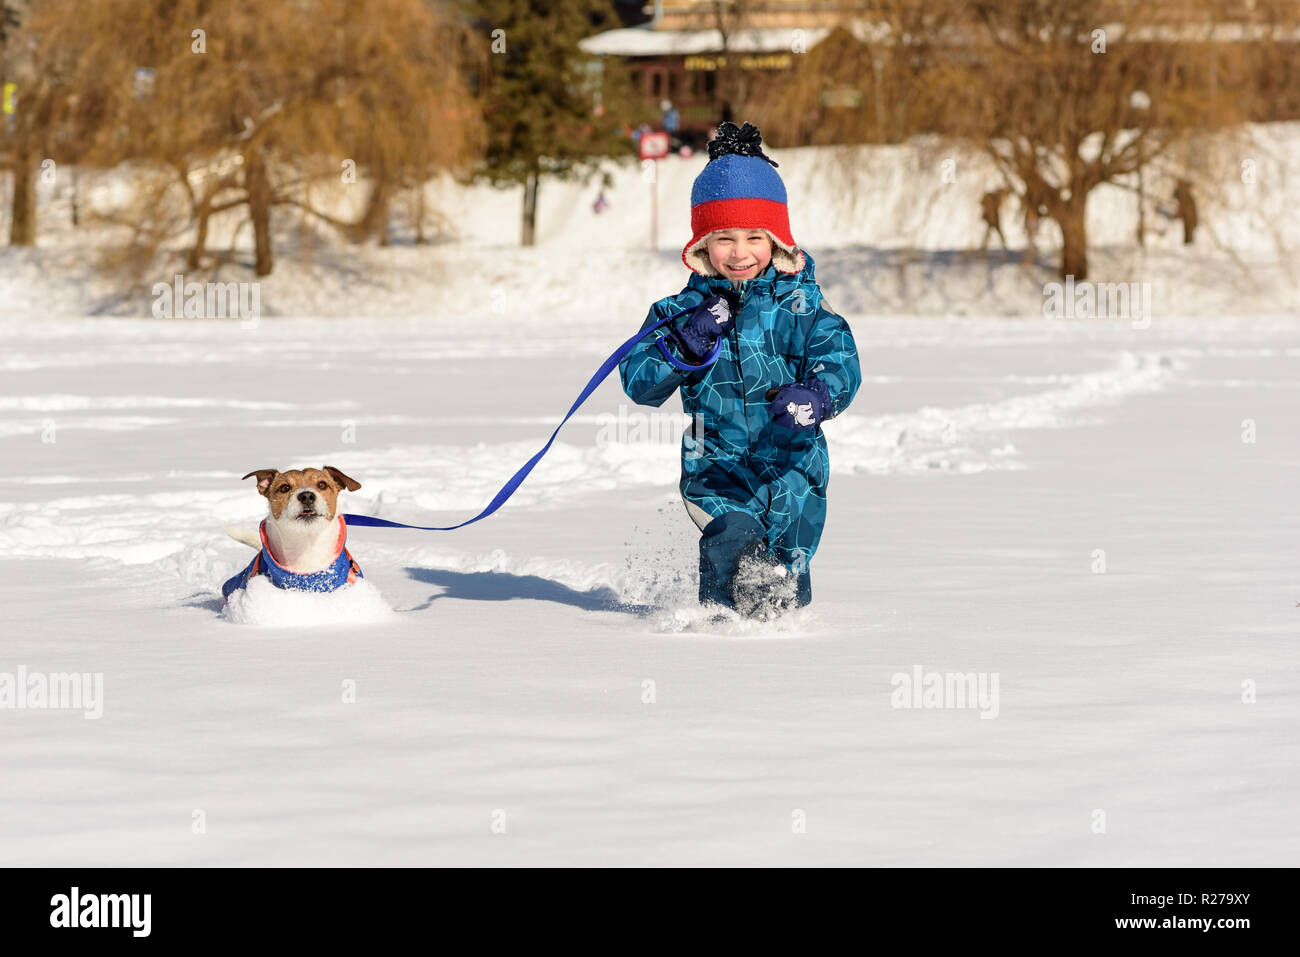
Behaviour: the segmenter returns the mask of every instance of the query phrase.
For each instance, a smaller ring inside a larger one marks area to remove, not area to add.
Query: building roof
[[[722,34],[718,29],[695,30],[655,30],[639,26],[609,30],[579,41],[579,46],[584,52],[595,55],[640,56],[685,55],[723,52]],[[731,34],[727,47],[730,52],[747,53],[791,51],[793,32],[791,28],[742,28]],[[803,30],[806,49],[815,46],[831,31],[829,27],[811,27]]]
[[[591,55],[652,56],[722,53],[722,33],[716,28],[697,30],[653,29],[653,21],[643,25],[609,30],[579,41],[579,48]],[[1300,28],[1275,28],[1260,24],[1219,23],[1215,24],[1152,25],[1147,23],[1128,32],[1136,42],[1215,42],[1229,43],[1268,40],[1300,42]],[[731,34],[727,49],[735,53],[791,52],[795,28],[785,27],[738,28]],[[847,17],[840,25],[861,42],[893,45],[897,41],[888,24]],[[833,28],[828,26],[802,27],[804,50],[810,50],[826,38]],[[939,43],[962,46],[971,42],[972,37],[948,29],[935,38]],[[1111,40],[1121,41],[1126,31],[1122,23],[1103,24]],[[916,39],[904,34],[900,39],[905,46]],[[1089,36],[1080,36],[1080,42],[1087,43]]]

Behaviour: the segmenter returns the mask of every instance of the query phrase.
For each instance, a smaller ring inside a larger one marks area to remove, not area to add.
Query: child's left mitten
[[[769,407],[771,414],[778,424],[795,431],[815,429],[831,412],[831,399],[827,385],[816,377],[811,377],[805,381],[780,387],[770,402]]]

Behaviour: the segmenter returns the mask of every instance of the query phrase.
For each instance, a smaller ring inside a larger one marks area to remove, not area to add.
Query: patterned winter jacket
[[[723,337],[719,361],[701,373],[675,370],[656,349],[651,335],[619,364],[624,392],[635,402],[659,407],[674,391],[681,390],[683,410],[697,422],[683,438],[682,492],[685,498],[717,516],[720,500],[742,501],[756,494],[758,486],[794,472],[800,479],[791,485],[800,496],[811,492],[822,500],[829,475],[828,449],[820,428],[795,432],[773,421],[766,396],[770,389],[816,376],[828,386],[832,404],[829,418],[846,410],[861,382],[857,349],[847,322],[826,305],[814,276],[814,259],[804,249],[805,267],[798,275],[779,272],[770,264],[757,277],[739,282],[692,273],[683,291],[654,303],[643,328],[717,293],[730,294],[739,305],[731,331]],[[812,544],[821,532],[819,519]]]

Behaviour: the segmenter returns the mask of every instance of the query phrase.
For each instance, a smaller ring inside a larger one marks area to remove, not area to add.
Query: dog
[[[330,593],[363,577],[361,570],[346,548],[346,523],[337,509],[339,492],[358,490],[362,485],[333,466],[295,470],[259,469],[246,474],[241,480],[256,476],[258,493],[268,500],[268,516],[261,523],[256,534],[250,530],[227,527],[227,535],[258,550],[258,554],[244,571],[225,582],[221,590],[227,601],[235,591],[245,588],[252,577],[266,576],[277,588]]]

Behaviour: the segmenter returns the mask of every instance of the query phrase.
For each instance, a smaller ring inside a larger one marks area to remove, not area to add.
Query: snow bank
[[[427,185],[428,202],[446,226],[429,245],[415,246],[400,204],[394,209],[393,246],[352,246],[290,212],[278,212],[274,221],[279,249],[274,274],[258,281],[263,316],[407,318],[465,328],[480,324],[545,337],[568,334],[599,314],[611,340],[640,321],[651,302],[680,289],[687,278],[679,250],[690,234],[688,192],[706,158],[702,154],[659,162],[655,192],[635,161],[605,163],[607,210],[593,211],[601,181],[545,181],[539,191],[538,246],[521,250],[518,243],[522,191],[458,185],[446,177]],[[811,147],[779,150],[794,236],[816,258],[818,277],[833,307],[847,315],[1043,315],[1043,284],[1054,279],[1059,234],[1049,222],[1041,228],[1038,259],[1028,257],[1019,211],[1010,200],[1002,212],[1010,252],[993,243],[985,256],[979,196],[997,183],[994,171],[978,156],[951,157],[918,145],[870,147]],[[1132,189],[1102,185],[1089,201],[1090,278],[1097,282],[1149,282],[1157,316],[1300,315],[1300,292],[1292,263],[1300,243],[1300,220],[1285,213],[1300,206],[1300,122],[1252,126],[1219,148],[1231,160],[1215,194],[1199,197],[1201,229],[1195,246],[1183,247],[1179,222],[1149,211],[1147,245],[1136,247],[1137,200]],[[69,226],[67,183],[41,186],[41,247],[33,250],[0,249],[0,317],[151,316],[152,282],[172,283],[177,263],[159,264],[140,289],[128,289],[92,270],[93,245],[105,237],[97,228]],[[234,261],[218,268],[212,279],[250,282],[248,236],[239,212],[213,220],[211,242],[214,252],[234,242]],[[83,175],[84,195],[116,195],[118,174]],[[1152,171],[1146,189],[1167,204],[1171,172]],[[363,199],[355,186],[335,198],[343,216]],[[650,239],[652,196],[657,197],[659,232]],[[0,368],[22,369],[21,360],[0,356]],[[506,354],[518,346],[505,336],[496,346]]]
[[[363,578],[334,592],[319,593],[278,589],[262,576],[252,578],[246,589],[234,591],[223,609],[222,616],[231,623],[267,628],[322,628],[380,624],[394,618],[394,612],[374,586]]]

